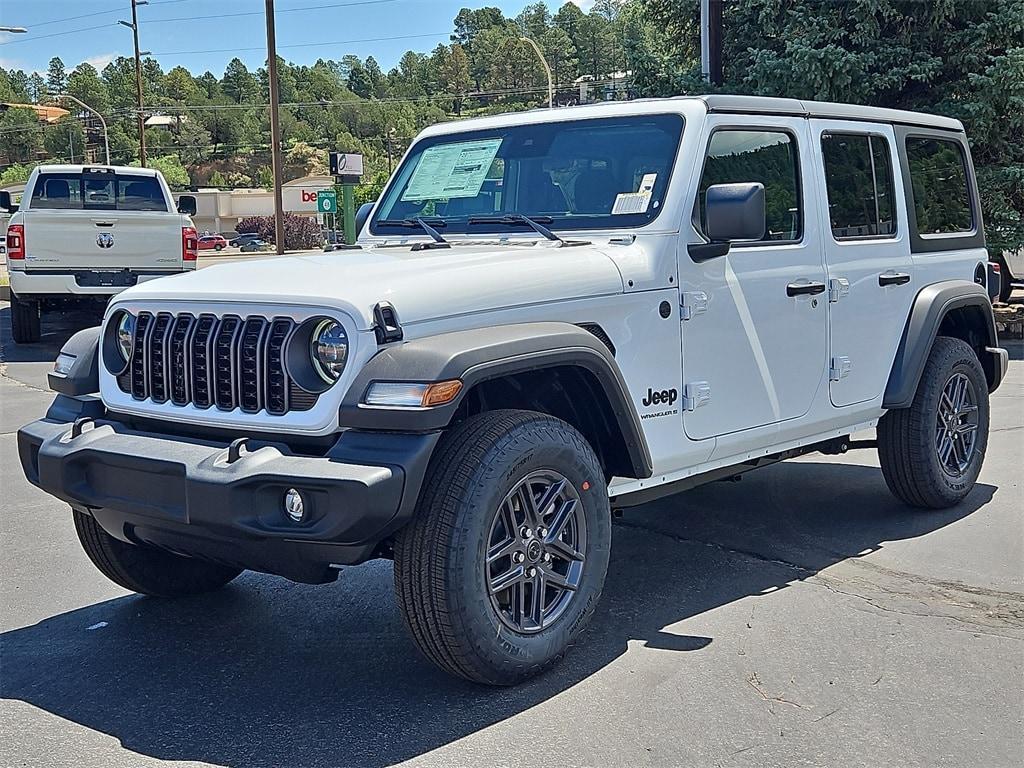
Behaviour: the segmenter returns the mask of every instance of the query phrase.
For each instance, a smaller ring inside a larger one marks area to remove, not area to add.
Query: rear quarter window
[[[905,145],[918,233],[923,236],[971,232],[975,225],[968,184],[968,171],[962,145],[956,141],[937,138],[907,136]]]

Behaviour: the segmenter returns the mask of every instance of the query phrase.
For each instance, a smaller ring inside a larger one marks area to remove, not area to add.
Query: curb
[[[10,301],[10,289],[9,285],[0,285],[0,301]]]

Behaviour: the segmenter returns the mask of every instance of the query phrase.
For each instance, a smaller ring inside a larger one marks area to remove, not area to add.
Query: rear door
[[[830,368],[830,399],[835,406],[853,405],[880,396],[885,386],[895,351],[917,290],[914,279],[906,217],[903,209],[902,175],[893,171],[899,167],[894,132],[890,125],[844,121],[811,120],[812,141],[820,148],[818,172],[827,200],[820,213],[829,282]]]
[[[26,267],[30,269],[62,271],[77,270],[116,271],[125,269],[153,271],[182,269],[182,218],[171,208],[163,187],[156,176],[116,172],[106,169],[87,169],[80,173],[63,172],[39,173],[24,213],[26,232]]]

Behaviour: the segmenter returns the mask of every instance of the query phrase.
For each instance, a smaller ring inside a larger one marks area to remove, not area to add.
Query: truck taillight
[[[20,260],[25,259],[25,236],[24,225],[20,224],[16,224],[8,226],[6,237],[6,246],[8,259],[15,260]]]
[[[182,227],[182,257],[183,261],[196,261],[198,249],[198,237],[197,230],[193,227]]]

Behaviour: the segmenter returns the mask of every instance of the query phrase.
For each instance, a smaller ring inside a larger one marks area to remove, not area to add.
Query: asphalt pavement
[[[554,671],[515,689],[485,689],[449,678],[419,656],[403,627],[392,594],[392,566],[382,561],[346,570],[336,584],[310,587],[250,572],[217,594],[171,602],[134,596],[105,580],[88,561],[76,539],[67,507],[26,483],[17,458],[15,430],[47,409],[45,373],[76,320],[46,324],[39,345],[12,345],[8,304],[0,304],[0,742],[1,766],[149,766],[158,764],[236,766],[787,766],[1020,767],[1024,735],[1024,352],[1012,346],[1009,377],[992,399],[992,431],[984,472],[964,504],[938,513],[906,510],[888,494],[872,450],[839,457],[807,456],[628,511],[614,526],[612,562],[602,603],[582,643]]]

